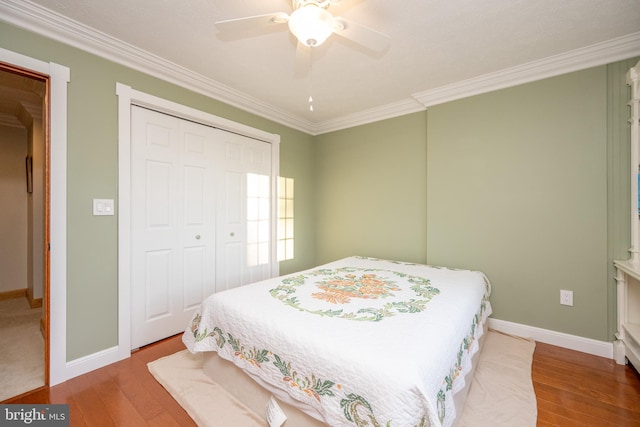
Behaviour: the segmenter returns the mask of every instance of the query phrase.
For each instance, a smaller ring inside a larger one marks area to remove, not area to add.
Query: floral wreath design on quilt
[[[270,290],[270,294],[287,305],[299,310],[322,316],[361,321],[379,321],[385,318],[402,313],[418,313],[424,311],[428,302],[436,295],[440,293],[439,289],[432,286],[428,279],[395,271],[367,268],[344,267],[332,269],[321,269],[283,279],[282,284],[275,288]],[[373,307],[361,308],[355,311],[348,311],[343,308],[331,309],[317,309],[305,308],[296,294],[298,288],[309,281],[313,281],[320,291],[311,294],[312,298],[335,305],[343,305],[351,303],[352,299],[371,300],[379,300],[395,297],[394,291],[402,290],[396,282],[387,276],[394,276],[409,283],[416,297],[405,300],[385,302],[381,307]]]

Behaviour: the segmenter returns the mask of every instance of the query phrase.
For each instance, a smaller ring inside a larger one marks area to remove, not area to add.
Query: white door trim
[[[279,172],[279,150],[280,136],[238,123],[133,89],[129,86],[121,83],[116,83],[116,93],[118,97],[118,235],[118,304],[119,308],[118,319],[118,359],[130,357],[131,329],[131,222],[131,105],[137,105],[185,119],[264,141],[272,144],[271,156],[272,170],[272,219],[277,217],[277,179]],[[279,270],[276,253],[276,221],[272,221],[272,276],[278,276]]]
[[[49,333],[49,385],[53,386],[69,379],[66,360],[66,288],[67,236],[66,209],[67,197],[66,192],[67,160],[67,85],[70,80],[70,68],[53,63],[41,61],[24,55],[0,48],[0,61],[44,74],[49,76],[50,88],[50,118],[49,122],[50,136],[50,246],[49,311],[50,328]]]

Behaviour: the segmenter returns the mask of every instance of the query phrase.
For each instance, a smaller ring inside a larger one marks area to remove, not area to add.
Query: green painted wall
[[[493,285],[492,302],[495,318],[601,340],[607,340],[607,124],[606,67],[603,66],[440,105],[429,109],[428,134],[428,201],[427,230],[428,259],[431,263],[485,271]],[[569,307],[558,304],[561,288],[574,291],[574,307]]]
[[[359,255],[419,262],[426,262],[426,189],[427,175],[426,114],[421,112],[322,135],[316,138],[317,171],[316,180],[316,247],[318,264],[352,255]]]
[[[126,84],[135,89],[241,123],[281,135],[280,158],[280,175],[294,178],[296,189],[295,260],[282,263],[281,272],[285,273],[311,267],[315,261],[313,229],[314,213],[314,163],[312,137],[200,95],[105,60],[79,50],[0,22],[0,47],[44,61],[56,62],[71,69],[71,80],[68,86],[68,165],[67,212],[68,216],[67,257],[67,360],[70,361],[117,345],[117,217],[93,217],[91,199],[96,198],[117,198],[118,191],[117,132],[117,98],[115,92],[116,81]]]

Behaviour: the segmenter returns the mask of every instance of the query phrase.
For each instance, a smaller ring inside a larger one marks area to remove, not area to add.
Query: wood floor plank
[[[116,425],[122,425],[126,424],[133,427],[147,425],[145,419],[137,410],[133,403],[113,379],[110,374],[108,368],[103,368],[94,371],[94,388],[100,396],[113,420]]]
[[[612,360],[600,357],[584,357],[586,353],[579,352],[564,348],[551,345],[546,343],[536,342],[536,357],[541,356],[548,356],[558,361],[565,361],[577,366],[583,366],[592,369],[612,370]]]
[[[537,343],[532,366],[532,379],[538,404],[538,425],[570,426],[574,425],[587,426],[625,426],[640,427],[640,376],[632,367],[617,364],[612,360],[541,343]]]
[[[148,420],[148,425],[152,427],[182,427],[182,425],[175,420],[168,412],[163,412],[155,417]]]
[[[130,358],[106,367],[113,380],[127,397],[140,415],[145,419],[150,419],[155,417],[164,411],[162,402],[149,393],[145,386],[140,380],[139,376],[142,368],[134,359]]]
[[[81,417],[86,424],[91,426],[102,427],[102,426],[109,427],[116,425],[109,413],[107,407],[102,400],[99,394],[94,388],[94,377],[90,373],[73,378],[67,381],[66,384],[70,391],[72,397],[75,402],[76,411],[70,413],[70,417],[73,423],[75,417]],[[53,404],[59,402],[49,402]]]
[[[20,404],[36,404],[44,402],[48,403],[49,393],[49,387],[44,387],[28,393],[23,394],[19,396],[9,400],[5,403]]]
[[[557,410],[564,408],[579,413],[588,413],[593,417],[601,420],[604,425],[610,420],[615,419],[625,420],[625,422],[630,422],[638,418],[638,414],[620,407],[595,400],[581,394],[564,391],[560,391],[553,387],[543,384],[538,383],[535,390],[539,406],[541,401],[548,402],[558,406]]]
[[[555,388],[559,392],[563,392],[583,396],[590,401],[605,403],[636,412],[640,417],[640,406],[637,401],[640,391],[636,385],[628,383],[617,383],[613,376],[602,376],[595,372],[577,368],[573,372],[568,368],[558,369],[535,362],[532,368],[532,376],[537,383]]]

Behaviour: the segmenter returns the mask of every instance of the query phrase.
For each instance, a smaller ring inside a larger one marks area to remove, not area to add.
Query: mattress
[[[491,310],[489,299],[491,287],[485,275],[480,272],[360,257],[349,257],[323,266],[218,293],[205,300],[182,337],[191,352],[213,351],[239,368],[281,400],[298,408],[311,417],[331,426],[387,425],[396,426],[452,426],[461,409],[454,396],[468,384],[465,375],[472,370],[473,357],[479,350],[478,343]]]

